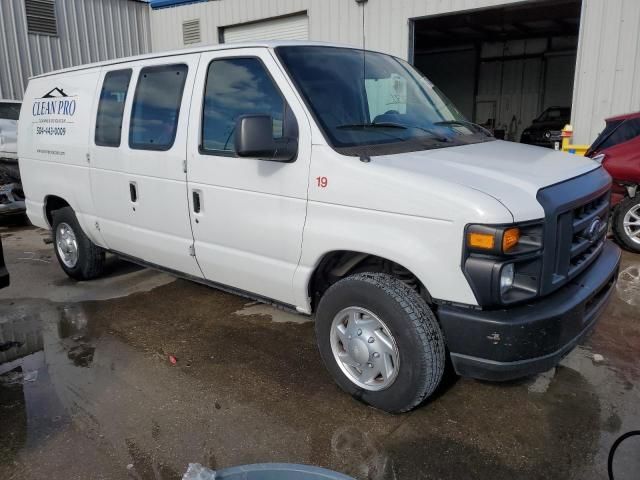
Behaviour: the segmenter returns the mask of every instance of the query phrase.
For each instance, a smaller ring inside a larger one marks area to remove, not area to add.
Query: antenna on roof
[[[368,0],[355,0],[357,4],[361,5],[362,7],[362,49],[364,50],[366,46],[365,25],[365,4],[366,4]]]
[[[366,50],[365,52],[366,45],[365,22],[365,5],[368,0],[355,0],[357,4],[362,7],[362,65],[363,69],[362,82],[362,88],[366,90]],[[362,123],[367,123],[367,110],[366,106],[363,101],[362,106]]]

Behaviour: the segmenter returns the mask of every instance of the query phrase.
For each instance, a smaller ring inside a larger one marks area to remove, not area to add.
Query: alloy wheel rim
[[[335,316],[331,326],[330,340],[332,352],[336,361],[343,372],[351,381],[359,387],[370,391],[379,391],[390,387],[396,379],[399,371],[400,361],[397,345],[394,338],[386,324],[375,314],[363,308],[352,306],[342,310]]]
[[[624,229],[625,233],[630,240],[636,244],[640,245],[640,204],[637,204],[628,211],[624,217],[623,222]]]
[[[64,265],[69,268],[73,268],[76,266],[78,259],[78,246],[75,234],[72,228],[66,223],[63,222],[58,225],[56,232],[56,246],[59,257]]]

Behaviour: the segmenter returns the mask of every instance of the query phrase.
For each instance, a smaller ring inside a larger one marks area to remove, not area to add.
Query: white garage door
[[[229,43],[253,41],[266,40],[309,40],[308,16],[304,14],[280,18],[270,19],[249,24],[225,27],[223,32],[224,36],[224,42]]]

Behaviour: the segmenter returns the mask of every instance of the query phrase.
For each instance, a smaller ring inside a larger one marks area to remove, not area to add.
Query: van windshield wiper
[[[446,126],[457,125],[474,128],[476,130],[484,134],[489,137],[493,137],[493,134],[489,130],[482,126],[478,124],[469,121],[457,120],[450,120],[446,121],[442,121],[434,123],[434,125],[441,126]]]
[[[348,124],[340,125],[335,128],[340,129],[357,129],[378,128],[386,128],[407,129],[411,128],[421,130],[431,135],[441,142],[449,142],[448,138],[439,134],[433,130],[424,127],[413,125],[409,125],[392,122],[370,122],[372,123]]]

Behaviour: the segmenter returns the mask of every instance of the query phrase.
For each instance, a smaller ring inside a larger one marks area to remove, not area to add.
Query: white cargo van
[[[100,276],[106,252],[189,279],[315,316],[318,346],[326,366],[338,384],[357,399],[393,413],[410,410],[432,394],[442,378],[448,355],[457,374],[491,380],[505,380],[547,370],[569,352],[593,327],[612,291],[619,263],[619,250],[606,239],[611,178],[593,161],[540,148],[497,141],[483,129],[465,120],[438,90],[406,62],[384,54],[324,44],[277,42],[201,48],[118,60],[41,75],[30,80],[20,116],[19,155],[29,217],[35,225],[53,229],[55,252],[64,271],[73,278],[86,280]]]

